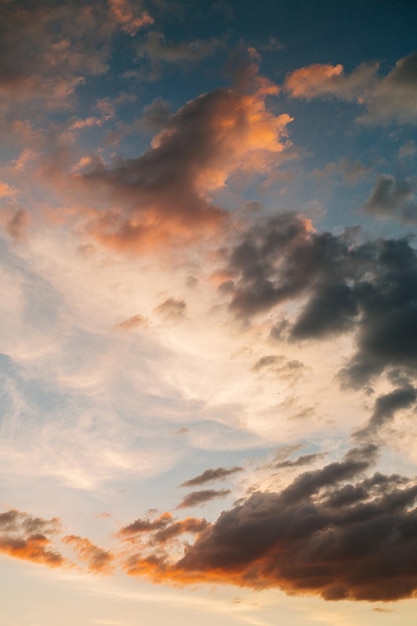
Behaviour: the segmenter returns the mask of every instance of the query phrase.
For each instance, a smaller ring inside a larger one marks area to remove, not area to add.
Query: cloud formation
[[[0,67],[0,97],[20,101],[30,98],[49,98],[48,106],[55,104],[64,104],[65,100],[84,79],[85,75],[96,75],[106,72],[110,38],[114,27],[113,21],[108,18],[106,5],[96,1],[81,3],[57,3],[49,0],[40,4],[32,2],[14,2],[10,0],[4,0],[0,5],[0,37],[2,44]]]
[[[241,318],[248,319],[271,310],[279,304],[303,298],[304,303],[292,324],[286,321],[285,331],[291,341],[314,340],[351,331],[355,332],[356,352],[340,374],[345,384],[360,387],[389,368],[398,367],[416,372],[417,362],[414,346],[417,340],[417,310],[415,304],[415,295],[417,287],[417,255],[407,238],[395,240],[385,239],[355,244],[349,232],[341,235],[315,232],[309,221],[298,215],[286,213],[258,222],[249,228],[230,250],[226,272],[230,297],[229,309]]]
[[[223,479],[234,473],[242,471],[241,467],[236,466],[232,468],[225,468],[221,467],[214,469],[207,469],[201,474],[197,476],[182,483],[181,487],[187,487],[198,486],[210,482]]]
[[[224,497],[232,492],[228,489],[218,490],[211,489],[209,490],[205,490],[195,491],[190,493],[186,495],[177,507],[179,509],[197,506],[218,498]]]
[[[0,514],[0,552],[9,556],[42,564],[52,567],[60,567],[64,566],[66,562],[62,555],[52,547],[51,537],[57,533],[60,527],[59,520],[55,518],[48,520],[32,516],[26,513],[15,510],[11,510]]]
[[[365,210],[369,213],[381,218],[398,218],[405,222],[415,222],[417,219],[417,181],[413,178],[398,180],[394,176],[384,174],[380,176],[375,187],[372,191],[370,196],[364,206]]]
[[[385,424],[393,419],[397,411],[408,408],[417,402],[417,391],[412,385],[407,384],[402,387],[398,387],[386,394],[380,396],[376,399],[374,411],[367,425],[362,429],[354,434],[357,437],[374,437],[378,430]]]
[[[189,102],[171,117],[166,128],[154,137],[151,148],[140,157],[131,159],[119,159],[109,166],[95,158],[77,180],[95,199],[100,192],[103,198],[110,198],[111,207],[97,212],[97,217],[88,224],[88,231],[99,243],[116,249],[139,253],[163,245],[179,245],[211,235],[219,230],[226,220],[227,212],[214,204],[211,200],[213,193],[225,186],[229,178],[238,171],[245,171],[250,176],[267,173],[288,145],[287,126],[292,119],[286,114],[275,115],[267,108],[266,98],[279,92],[275,85],[257,74],[257,68],[251,65],[233,87],[218,89]]]
[[[369,477],[363,475],[375,461],[376,447],[369,447],[350,450],[341,462],[329,464],[322,469],[301,474],[288,487],[277,493],[255,493],[242,503],[221,514],[217,521],[206,528],[192,545],[188,545],[183,557],[174,563],[164,554],[131,557],[127,565],[131,575],[148,575],[155,579],[179,582],[225,582],[257,588],[278,587],[292,594],[316,594],[330,601],[343,599],[378,601],[394,600],[411,596],[417,591],[417,570],[415,566],[417,553],[415,500],[417,496],[417,486],[410,481],[397,475],[386,476],[376,473]]]
[[[314,98],[333,97],[350,102],[356,102],[360,105],[365,107],[365,112],[358,118],[359,122],[374,124],[385,124],[389,123],[406,124],[416,124],[417,116],[417,53],[413,53],[398,60],[395,66],[386,76],[378,77],[379,63],[364,63],[349,74],[345,74],[343,65],[316,64],[295,70],[287,76],[284,87],[291,97],[309,100]]]
[[[127,33],[132,36],[135,36],[139,30],[143,27],[154,23],[154,20],[147,11],[143,10],[139,16],[135,14],[131,5],[128,0],[109,0],[109,5],[112,12],[122,31]]]
[[[69,535],[63,538],[63,543],[73,547],[81,560],[87,562],[89,571],[96,573],[106,573],[110,572],[112,568],[111,564],[113,560],[113,555],[108,551],[102,549],[92,543],[89,539],[73,535]]]

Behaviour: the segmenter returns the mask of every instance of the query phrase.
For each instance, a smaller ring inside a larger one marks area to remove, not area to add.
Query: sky
[[[169,626],[193,624],[227,626],[391,626],[415,624],[417,588],[417,244],[417,55],[415,31],[417,8],[410,0],[259,0],[0,0],[0,280],[3,296],[0,303],[0,626]]]

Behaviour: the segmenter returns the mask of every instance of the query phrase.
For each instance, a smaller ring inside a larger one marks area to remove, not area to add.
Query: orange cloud
[[[291,484],[280,492],[255,493],[229,510],[223,512],[214,524],[204,523],[194,543],[185,545],[182,556],[178,559],[170,546],[163,550],[159,544],[152,552],[133,554],[125,560],[124,568],[129,575],[147,576],[155,582],[167,582],[180,585],[217,582],[257,588],[279,588],[291,594],[314,594],[329,600],[349,599],[353,600],[386,601],[415,596],[417,589],[417,570],[416,509],[417,483],[397,475],[385,476],[378,473],[365,478],[364,473],[375,462],[377,447],[373,445],[350,449],[341,461],[331,463],[317,470],[307,471],[297,476]]]
[[[327,86],[332,84],[332,79],[341,76],[343,72],[343,66],[339,64],[335,66],[323,64],[313,64],[313,65],[295,70],[286,79],[284,87],[294,97],[312,98],[322,92]]]
[[[146,318],[139,314],[131,317],[123,321],[116,325],[116,328],[120,329],[120,330],[128,332],[137,328],[147,328],[148,322]]]
[[[67,563],[60,553],[51,549],[52,542],[46,535],[55,535],[59,529],[59,520],[55,518],[48,520],[32,516],[26,513],[15,510],[11,510],[4,513],[0,514],[0,553],[17,558],[47,565],[52,567],[63,566]]]
[[[89,571],[96,573],[108,573],[112,569],[111,564],[113,560],[113,555],[108,551],[102,549],[92,543],[89,539],[74,535],[70,535],[63,538],[63,543],[72,546],[76,551],[79,557],[88,564]]]
[[[267,97],[278,93],[278,87],[268,80],[258,75],[255,66],[250,66],[244,78],[228,89],[218,89],[189,102],[170,118],[166,128],[154,137],[151,148],[140,157],[132,159],[118,159],[112,167],[95,158],[80,174],[75,176],[74,181],[79,183],[95,203],[100,193],[103,206],[97,210],[96,217],[87,224],[86,230],[100,244],[119,250],[142,253],[154,248],[168,245],[181,246],[217,232],[227,221],[228,213],[213,203],[212,194],[226,185],[232,175],[240,171],[250,176],[267,174],[275,167],[290,144],[287,138],[287,128],[292,119],[288,114],[276,115],[267,108],[266,101]]]
[[[40,534],[32,535],[25,539],[10,537],[8,538],[4,537],[0,538],[0,552],[9,556],[21,559],[45,564],[52,567],[63,566],[65,562],[62,556],[57,552],[48,549],[51,543],[44,535]]]

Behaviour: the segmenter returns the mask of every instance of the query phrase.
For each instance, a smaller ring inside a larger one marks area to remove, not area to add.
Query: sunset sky
[[[0,402],[0,626],[292,626],[414,626],[417,607],[417,240],[417,4],[403,0],[0,0],[0,86],[2,147],[0,165],[0,365],[2,378]]]

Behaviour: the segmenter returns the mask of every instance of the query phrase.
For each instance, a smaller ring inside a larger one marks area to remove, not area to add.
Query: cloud
[[[410,179],[398,180],[394,177],[389,175],[381,175],[378,180],[376,185],[364,206],[365,210],[369,213],[381,218],[398,218],[405,222],[415,222],[417,219],[417,183],[416,179]]]
[[[113,555],[109,552],[98,547],[92,543],[89,539],[73,535],[69,535],[63,538],[63,543],[72,546],[76,551],[78,555],[82,560],[87,562],[89,571],[95,573],[107,573],[111,571],[112,567]]]
[[[322,276],[326,280],[328,274],[349,271],[344,257],[348,256],[346,244],[342,240],[327,233],[320,234],[314,233],[311,221],[293,213],[283,213],[264,221],[260,220],[246,231],[241,240],[230,252],[229,264],[227,269],[234,280],[233,295],[230,304],[230,309],[240,316],[251,316],[270,309],[278,304],[298,297]],[[322,324],[323,330],[329,331],[332,324],[337,329],[346,324],[344,309],[340,306],[339,311],[335,311],[329,324],[316,319],[317,330]],[[329,299],[333,295],[330,287]],[[335,301],[340,294],[334,295]]]
[[[287,468],[298,467],[303,465],[307,465],[314,462],[319,459],[323,458],[324,455],[321,453],[316,453],[312,454],[302,455],[294,460],[290,460],[280,461],[273,466],[279,469],[283,468]]]
[[[409,140],[399,148],[398,153],[398,157],[402,159],[405,158],[409,157],[413,157],[416,153],[417,152],[417,148],[416,144],[414,140]]]
[[[147,533],[156,530],[162,529],[171,524],[172,520],[172,515],[169,513],[163,513],[160,517],[152,521],[148,520],[138,519],[132,523],[127,526],[123,527],[119,532],[119,536],[127,536],[127,537],[135,535],[139,533]]]
[[[196,61],[212,54],[218,49],[221,44],[217,38],[212,38],[206,41],[196,39],[184,42],[167,42],[163,34],[156,31],[150,31],[144,39],[138,46],[137,51],[138,58],[145,57],[149,58],[152,63],[154,71],[159,67],[159,62],[171,63],[175,63],[187,61]]]
[[[199,519],[190,517],[179,521],[174,522],[166,527],[153,534],[152,541],[158,543],[166,543],[181,535],[189,533],[196,535],[204,531],[210,524],[204,519]]]
[[[138,314],[133,316],[132,316],[116,325],[116,328],[120,329],[120,330],[128,332],[135,329],[140,328],[147,328],[148,324],[148,320],[142,315]]]
[[[356,102],[365,108],[365,112],[357,119],[358,122],[374,124],[386,124],[390,123],[405,124],[415,124],[417,117],[417,53],[413,53],[405,57],[401,58],[387,75],[382,77],[378,76],[379,65],[375,63],[363,64],[349,74],[345,74],[342,65],[335,65],[317,64],[298,69],[288,75],[284,84],[284,88],[292,97],[310,100],[314,98],[333,97],[350,102]]]
[[[327,64],[314,64],[310,66],[298,69],[294,71],[286,77],[284,88],[292,97],[310,100],[318,97],[329,96],[339,97],[348,101],[356,101],[362,93],[365,86],[374,81],[378,65],[374,64],[364,64],[360,66],[349,75],[345,76],[343,66],[340,64],[334,66]]]
[[[355,185],[371,171],[371,167],[365,166],[360,160],[352,161],[346,158],[341,158],[339,162],[330,162],[322,169],[314,169],[311,173],[319,179],[337,175],[341,176],[344,182],[350,185]]]
[[[60,528],[59,520],[55,518],[48,520],[32,516],[26,513],[13,510],[0,514],[0,552],[6,555],[25,560],[47,565],[51,567],[63,566],[67,563],[60,553],[51,548],[52,544],[51,540],[48,536],[55,535]]]
[[[13,198],[16,196],[17,190],[12,187],[6,183],[2,181],[0,181],[0,199],[7,198]]]
[[[185,301],[172,298],[169,298],[155,308],[156,313],[168,320],[174,321],[178,321],[184,318],[186,314],[187,305],[186,305]]]
[[[242,471],[242,468],[237,466],[232,468],[225,468],[221,467],[214,469],[207,469],[201,474],[193,478],[188,480],[181,484],[182,487],[187,487],[198,486],[210,482],[225,478],[232,474]]]
[[[28,213],[23,209],[18,209],[4,226],[6,232],[13,240],[18,241],[24,238],[27,228],[30,222],[30,217]]]
[[[417,310],[415,304],[415,295],[417,288],[417,255],[407,239],[385,239],[356,243],[348,231],[340,235],[315,232],[309,221],[296,214],[284,213],[253,224],[229,250],[226,274],[232,278],[228,280],[229,308],[234,314],[246,320],[270,311],[279,304],[303,299],[303,306],[297,309],[294,322],[285,321],[284,330],[289,341],[314,340],[348,332],[354,333],[356,352],[340,373],[343,384],[360,387],[390,368],[398,367],[416,373],[417,359],[414,348],[417,341]],[[278,333],[272,326],[272,334]]]
[[[135,15],[131,5],[128,0],[109,0],[109,5],[112,12],[122,31],[127,33],[132,36],[135,36],[139,30],[145,26],[153,24],[154,20],[144,9],[140,16]]]
[[[177,507],[178,509],[191,507],[196,506],[220,497],[223,497],[231,493],[230,490],[204,490],[192,492],[185,497]]]
[[[107,210],[100,209],[86,228],[92,237],[101,244],[119,250],[141,253],[147,250],[169,244],[178,246],[217,233],[229,214],[212,202],[213,193],[224,187],[235,172],[244,171],[251,177],[268,173],[281,157],[287,146],[287,126],[292,119],[286,114],[274,115],[266,106],[266,98],[279,90],[274,84],[259,76],[256,68],[249,66],[232,88],[221,88],[190,101],[171,117],[166,128],[154,137],[151,148],[141,156],[131,159],[118,159],[110,167],[96,158],[73,182],[82,184],[82,190],[89,192],[91,200],[96,202],[99,194],[103,203],[111,204]]]
[[[0,97],[5,97],[9,101],[23,101],[29,98],[48,99],[48,107],[55,104],[67,104],[64,100],[84,81],[84,76],[101,74],[107,70],[110,38],[114,28],[113,22],[109,18],[105,7],[100,2],[72,3],[56,3],[49,0],[40,4],[28,2],[17,3],[10,0],[4,0],[0,6],[0,38],[2,42],[2,51],[0,65]]]
[[[377,398],[375,405],[374,411],[367,425],[362,429],[354,434],[357,437],[373,437],[382,426],[393,419],[397,411],[412,406],[417,401],[417,391],[412,385],[408,384],[404,386],[396,388],[392,391]]]
[[[155,580],[181,583],[220,582],[256,588],[277,587],[291,594],[315,594],[329,600],[353,600],[388,601],[413,596],[417,589],[417,540],[415,531],[417,520],[414,504],[417,497],[417,486],[407,479],[396,475],[387,476],[377,473],[364,478],[364,472],[370,469],[375,459],[376,447],[351,449],[341,462],[328,465],[319,470],[302,474],[280,492],[257,492],[230,510],[223,512],[217,520],[205,529],[192,545],[188,545],[182,558],[173,562],[166,553],[132,557],[127,565],[130,575],[148,575]]]

